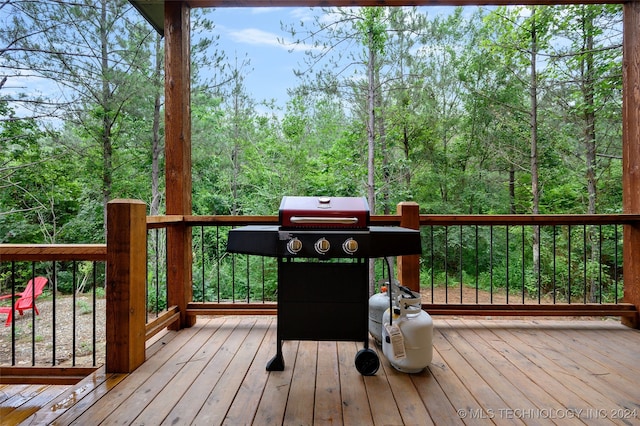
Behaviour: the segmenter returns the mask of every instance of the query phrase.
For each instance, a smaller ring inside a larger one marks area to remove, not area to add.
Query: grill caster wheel
[[[375,374],[379,368],[380,364],[379,358],[376,352],[368,348],[359,350],[355,357],[355,365],[358,372],[362,375],[367,376],[371,376]]]

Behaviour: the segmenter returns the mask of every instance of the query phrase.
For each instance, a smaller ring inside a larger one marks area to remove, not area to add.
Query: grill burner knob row
[[[317,242],[313,245],[315,249],[318,254],[326,254],[330,249],[330,243],[327,239],[323,237],[316,241]]]
[[[358,242],[352,238],[348,238],[350,239],[345,240],[343,244],[342,245],[344,252],[351,255],[355,253],[358,249]]]
[[[297,238],[295,237],[290,240],[287,243],[286,247],[288,252],[295,255],[296,254],[301,251],[302,247],[302,242]]]

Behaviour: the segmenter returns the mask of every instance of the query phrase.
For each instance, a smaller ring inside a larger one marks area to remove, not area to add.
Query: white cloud
[[[245,28],[247,29],[235,30],[230,30],[228,33],[232,40],[236,42],[254,45],[262,45],[279,46],[278,37],[276,34],[265,31],[255,28]]]
[[[237,43],[242,43],[257,46],[267,46],[274,47],[289,51],[299,51],[312,50],[313,46],[307,46],[295,43],[289,39],[272,32],[265,31],[257,28],[245,28],[247,29],[235,30],[229,30],[227,33],[231,40]]]

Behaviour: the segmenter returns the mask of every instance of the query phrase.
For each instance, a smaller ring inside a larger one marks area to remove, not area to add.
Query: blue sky
[[[281,29],[281,23],[298,25],[300,21],[311,22],[313,12],[317,13],[320,9],[300,8],[216,8],[207,16],[215,23],[215,34],[220,36],[219,47],[226,52],[228,60],[232,62],[236,56],[240,60],[246,56],[250,59],[250,68],[245,80],[247,90],[253,99],[258,102],[271,99],[277,99],[279,105],[284,106],[288,98],[287,89],[295,87],[299,83],[293,72],[294,69],[300,69],[304,59],[304,49],[280,43],[279,39],[291,43],[290,35]],[[434,6],[423,8],[430,16],[451,13],[453,7]]]
[[[295,87],[298,83],[293,70],[303,63],[303,50],[291,45],[289,35],[281,29],[281,22],[292,23],[310,19],[312,11],[308,8],[219,8],[212,11],[207,17],[215,23],[215,34],[220,36],[219,47],[226,52],[228,62],[234,62],[237,56],[239,62],[246,56],[250,61],[250,66],[245,77],[245,85],[252,98],[256,101],[275,99],[283,106],[288,98],[286,89]],[[284,40],[289,45],[283,44],[278,40]]]

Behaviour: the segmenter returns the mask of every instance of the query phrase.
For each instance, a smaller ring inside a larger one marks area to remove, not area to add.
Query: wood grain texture
[[[555,424],[562,415],[562,424],[640,424],[640,403],[637,398],[637,385],[640,381],[640,367],[637,362],[637,349],[640,345],[640,332],[613,321],[434,319],[434,360],[424,372],[410,375],[398,372],[383,358],[376,376],[362,377],[354,367],[354,355],[363,344],[354,342],[284,342],[285,371],[268,373],[264,367],[275,351],[275,319],[268,317],[237,317],[201,318],[194,327],[165,335],[149,348],[147,362],[129,375],[105,375],[104,369],[94,373],[94,377],[63,393],[27,419],[25,424],[71,424],[213,424],[300,424],[313,425],[436,424],[440,425],[485,424]],[[22,396],[32,394],[27,387],[21,387]],[[611,413],[626,416],[622,419],[611,419]]]

